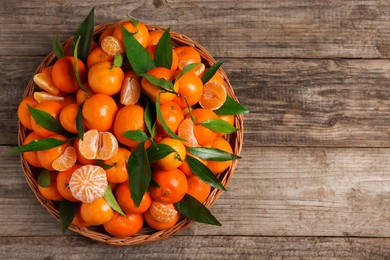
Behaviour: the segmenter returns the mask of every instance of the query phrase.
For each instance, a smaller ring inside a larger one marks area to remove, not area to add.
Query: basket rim
[[[72,231],[96,241],[112,245],[122,246],[135,245],[158,241],[170,237],[175,234],[192,225],[193,221],[182,216],[180,220],[171,228],[161,231],[143,227],[140,233],[130,237],[122,238],[114,237],[102,232],[89,228],[82,228],[72,225],[68,228]],[[34,170],[28,163],[21,153],[21,166],[26,180],[30,188],[41,205],[59,222],[59,216],[58,207],[51,201],[46,199],[39,193]],[[173,30],[170,30],[171,38],[174,46],[181,46],[185,45],[194,47],[201,54],[202,62],[209,66],[213,66],[216,62],[212,55],[200,44],[196,42],[189,37]],[[227,138],[230,143],[235,154],[239,155],[242,149],[244,129],[243,120],[243,115],[234,115],[234,126],[241,129]],[[237,167],[238,160],[233,160],[230,167],[218,176],[223,185],[227,187]],[[235,94],[232,86],[226,73],[221,66],[218,71],[223,78],[228,95],[238,102],[238,99]],[[213,188],[204,205],[210,209],[223,193],[223,190]],[[52,64],[57,59],[53,50],[41,61],[34,74],[38,73],[44,68]],[[123,23],[125,20],[105,23],[94,26],[94,36],[99,34],[109,27]],[[29,131],[18,121],[18,145],[22,145]],[[28,83],[23,94],[23,98],[33,95],[34,89],[32,78]],[[149,31],[158,30],[165,31],[166,27],[156,26],[144,23]],[[72,39],[74,37],[68,37],[63,44]]]

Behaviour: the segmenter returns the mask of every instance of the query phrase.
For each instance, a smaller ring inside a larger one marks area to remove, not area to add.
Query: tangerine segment
[[[64,171],[69,169],[75,165],[77,158],[77,156],[75,148],[72,146],[68,146],[70,147],[67,147],[62,155],[53,161],[52,166],[54,170],[60,171]]]
[[[175,209],[173,204],[168,204],[166,205],[156,201],[152,201],[150,208],[149,207],[150,214],[156,221],[165,223],[171,221],[178,215],[178,211]]]
[[[124,53],[124,50],[121,43],[120,42],[116,37],[112,36],[106,36],[106,37],[102,39],[101,45],[101,49],[111,57],[114,57],[119,54]]]
[[[51,74],[41,72],[36,74],[35,74],[33,78],[34,83],[41,89],[47,92],[52,95],[59,95],[60,93],[60,91],[56,86],[51,75]]]
[[[99,132],[94,129],[87,131],[84,135],[84,139],[79,141],[79,145],[78,149],[81,155],[86,159],[92,160],[95,159],[103,160],[107,160],[115,156],[118,151],[118,144],[117,140],[113,134],[109,132]]]
[[[62,102],[64,101],[64,97],[53,95],[48,93],[44,91],[40,91],[42,92],[34,92],[34,97],[37,102],[40,103],[44,101],[52,100]]]
[[[227,94],[225,87],[221,84],[216,82],[209,82],[205,84],[203,89],[203,93],[200,100],[199,99],[199,104],[204,108],[212,110],[215,110],[219,108],[225,103]]]
[[[44,150],[37,151],[37,156],[43,168],[50,170],[54,170],[53,166],[52,166],[54,161],[61,156],[70,145],[70,144],[71,143],[67,142],[59,146]],[[59,140],[66,141],[67,139],[66,137],[58,134],[54,134],[56,135],[51,135],[50,138],[58,139]]]
[[[149,210],[144,213],[144,218],[147,224],[151,227],[157,230],[164,230],[173,227],[178,221],[180,217],[180,214],[177,214],[171,221],[165,222],[160,222],[156,220],[151,216],[150,211],[151,210]]]
[[[71,178],[69,182],[69,188],[71,192],[74,197],[82,202],[91,203],[96,200],[103,197],[103,195],[108,185],[106,174],[103,168],[99,166],[91,165],[84,165],[74,171]]]
[[[185,118],[181,123],[178,129],[178,136],[186,140],[183,144],[188,147],[196,147],[198,146],[198,142],[196,138],[195,139],[194,130],[195,125],[193,122],[191,118]]]
[[[141,88],[140,81],[137,77],[133,77],[133,75],[129,75],[127,72],[123,81],[120,94],[120,103],[124,105],[133,105],[137,103],[140,97],[141,93]]]

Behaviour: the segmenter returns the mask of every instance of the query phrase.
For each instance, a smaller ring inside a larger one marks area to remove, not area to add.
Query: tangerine
[[[113,210],[106,201],[103,197],[101,197],[90,203],[85,203],[84,201],[81,205],[80,210],[80,214],[83,220],[89,225],[94,226],[101,225],[107,222],[114,216],[114,212]]]
[[[76,78],[74,70],[74,58],[71,56],[65,56],[55,61],[52,71],[52,78],[56,87],[62,91],[66,93],[76,93],[79,88]],[[87,72],[84,63],[78,58],[78,70],[81,82],[84,83],[87,79]]]
[[[131,197],[130,187],[128,182],[124,182],[117,187],[116,194],[116,198],[122,210],[126,213],[142,213],[146,212],[149,208],[151,204],[151,199],[150,195],[146,192],[144,193],[143,197],[139,206],[137,207]]]
[[[162,170],[155,170],[152,175],[153,179],[158,183],[160,187],[150,187],[150,193],[153,199],[160,203],[167,204],[172,204],[180,201],[185,195],[187,191],[188,185],[187,180],[185,175],[182,171],[178,169],[166,171]]]
[[[115,117],[118,108],[113,98],[108,95],[104,94],[94,94],[89,98],[85,101],[82,110],[82,114],[85,121],[86,126],[90,129],[95,129],[99,131],[107,131],[112,127]]]
[[[137,233],[142,228],[143,224],[143,215],[134,213],[126,214],[123,216],[115,212],[114,216],[107,222],[104,223],[103,226],[106,231],[113,236],[118,237],[127,237],[132,236],[132,235]]]

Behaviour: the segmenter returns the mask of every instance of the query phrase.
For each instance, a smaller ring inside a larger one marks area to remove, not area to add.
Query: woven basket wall
[[[113,237],[109,235],[100,227],[95,227],[81,228],[71,225],[69,229],[84,236],[100,242],[115,245],[133,245],[156,241],[167,238],[189,226],[194,222],[182,217],[174,227],[163,231],[157,231],[151,228],[145,227],[138,233],[132,237],[122,238]],[[21,157],[21,165],[27,182],[33,192],[40,203],[59,221],[58,204],[46,199],[39,193],[36,180],[38,173],[35,168],[29,165],[22,155]],[[196,48],[202,58],[202,62],[208,67],[216,63],[216,62],[209,52],[200,45],[186,36],[177,32],[171,31],[170,33],[174,47],[187,45]],[[235,116],[235,126],[241,130],[229,136],[228,139],[235,154],[240,154],[242,148],[243,132],[243,116]],[[237,165],[237,160],[234,160],[228,170],[217,176],[226,188],[233,175]],[[51,51],[43,60],[38,67],[35,73],[39,72],[44,68],[53,64],[56,59],[55,54]],[[205,203],[206,207],[210,208],[221,195],[224,191],[213,188],[208,198]],[[224,70],[220,67],[219,72],[224,80],[227,92],[234,100],[238,101],[235,95],[231,84]],[[18,144],[22,145],[29,131],[19,123],[18,140]],[[108,27],[116,25],[124,21],[120,21],[115,23],[107,23],[95,27],[94,34],[99,35]],[[31,80],[25,90],[23,97],[32,96],[34,91],[34,86]],[[149,30],[159,30],[164,31],[164,28],[155,26],[147,25]]]

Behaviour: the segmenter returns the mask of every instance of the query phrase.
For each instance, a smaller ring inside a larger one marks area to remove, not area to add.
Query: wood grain
[[[165,26],[185,34],[204,45],[217,57],[234,57],[325,58],[389,58],[390,54],[388,29],[390,25],[387,18],[390,8],[387,0],[369,0],[362,2],[334,0],[323,1],[319,0],[283,1],[266,0],[262,1],[226,1],[222,0],[212,1],[204,0],[198,1],[148,0],[119,2],[112,0],[96,3],[96,1],[86,0],[81,3],[74,0],[69,1],[51,0],[19,1],[3,0],[0,9],[0,29],[2,33],[0,40],[0,55],[45,55],[56,32],[60,31],[64,39],[73,33],[82,19],[86,16],[92,6],[96,6],[96,24],[122,19],[128,14],[148,23]]]
[[[390,153],[389,149],[301,148],[271,148],[247,147],[242,154],[243,158],[227,190],[212,208],[212,212],[223,225],[223,227],[195,224],[180,235],[289,236],[347,236],[390,237],[390,176],[387,172],[390,167],[389,157]],[[38,236],[44,229],[45,235],[59,235],[59,224],[38,203],[29,189],[16,162],[17,158],[8,154],[6,147],[0,147],[1,164],[5,166],[3,187],[0,198],[0,236]]]
[[[288,237],[284,238],[232,236],[227,237],[215,236],[189,236],[169,238],[161,242],[137,246],[117,247],[94,243],[87,239],[79,236],[56,237],[48,236],[42,237],[0,237],[0,257],[4,259],[123,259],[131,256],[131,259],[247,259],[322,259],[326,260],[341,259],[388,259],[390,255],[390,239],[358,238],[320,238]]]
[[[254,59],[249,62],[245,59],[226,59],[224,65],[226,71],[240,101],[252,111],[245,118],[245,144],[249,146],[294,146],[349,147],[390,147],[390,133],[389,129],[390,111],[390,90],[389,86],[390,70],[390,60],[360,60],[350,59],[346,60],[294,59]],[[17,136],[17,125],[16,110],[26,85],[40,62],[41,57],[22,57],[4,56],[0,61],[0,67],[11,66],[9,70],[0,70],[0,91],[5,94],[0,97],[3,108],[0,112],[0,121],[3,126],[3,133],[0,137],[0,143],[11,145],[16,144]]]

